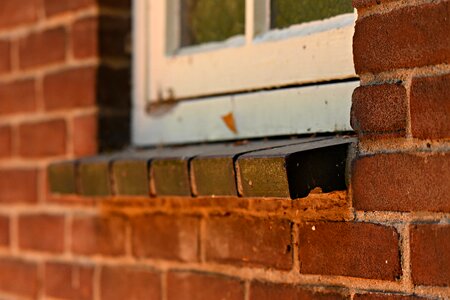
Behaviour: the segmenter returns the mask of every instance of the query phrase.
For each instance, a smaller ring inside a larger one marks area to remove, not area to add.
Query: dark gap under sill
[[[48,173],[51,193],[63,195],[102,196],[140,196],[157,197],[178,196],[193,197],[216,196],[265,197],[297,199],[305,197],[314,189],[319,188],[324,192],[346,190],[347,159],[356,139],[350,136],[323,136],[282,140],[252,141],[236,143],[220,143],[192,146],[159,148],[122,152],[69,161],[58,162],[49,166]]]

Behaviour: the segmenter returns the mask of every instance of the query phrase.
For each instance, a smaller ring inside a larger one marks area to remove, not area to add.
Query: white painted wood
[[[164,46],[168,31],[166,19],[167,15],[165,1],[157,0],[145,0],[151,3],[150,17],[150,53],[152,60],[148,61],[150,73],[148,96],[150,101],[160,101],[169,99],[192,98],[201,96],[259,89],[273,87],[355,77],[352,54],[352,40],[355,15],[351,14],[340,16],[347,22],[336,22],[335,18],[302,25],[303,31],[297,28],[281,30],[284,34],[266,40],[262,38],[252,39],[254,35],[256,18],[255,12],[257,7],[261,10],[256,0],[247,0],[247,10],[247,29],[245,37],[237,37],[222,43],[212,43],[180,50],[173,55],[168,55]],[[260,16],[257,24],[261,24]],[[266,0],[259,3],[265,4]]]
[[[341,83],[249,93],[238,95],[209,98],[205,100],[197,100],[183,101],[159,108],[148,115],[141,107],[134,107],[135,126],[133,131],[135,145],[177,144],[197,142],[229,140],[270,136],[342,131],[352,130],[350,126],[350,113],[352,92],[359,85],[358,81]],[[232,132],[226,125],[222,117],[231,113],[234,117],[237,133]]]
[[[189,98],[220,93],[233,93],[296,84],[300,84],[355,77],[352,58],[353,15],[343,15],[326,21],[314,22],[281,30],[269,30],[269,0],[247,0],[254,5],[253,39],[249,39],[249,35],[234,37],[224,42],[184,48],[176,51],[177,55],[171,56],[166,53],[177,47],[176,41],[167,39],[167,34],[179,29],[175,23],[168,23],[165,0],[133,0],[133,128],[132,135],[134,144],[142,146],[148,145],[227,140],[281,135],[352,130],[349,121],[352,90],[359,84],[354,82],[246,93],[233,96],[212,97],[199,100],[182,101],[170,106],[165,106],[149,114],[145,110],[149,100]],[[229,130],[221,118],[228,113],[233,113],[238,131],[237,135]],[[267,4],[262,8],[261,3]]]
[[[146,104],[148,83],[149,77],[147,60],[150,59],[148,45],[148,39],[146,38],[149,34],[148,29],[148,14],[149,16],[147,1],[139,0],[133,0],[133,19],[133,57],[132,80],[133,84],[132,93],[132,106],[133,110],[132,119],[132,143],[135,144],[142,138],[139,133],[138,129],[143,121],[135,112],[143,112]]]

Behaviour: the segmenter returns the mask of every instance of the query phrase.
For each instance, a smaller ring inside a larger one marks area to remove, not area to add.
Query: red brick
[[[412,135],[418,138],[427,139],[450,138],[450,97],[449,93],[450,87],[450,74],[442,76],[430,77],[414,78],[412,82],[410,97],[411,125]]]
[[[91,266],[74,264],[60,263],[46,263],[45,268],[45,276],[44,285],[45,295],[53,298],[73,300],[88,300],[93,299],[93,286],[94,268]]]
[[[413,282],[418,285],[450,286],[450,224],[443,225],[433,224],[422,224],[411,226],[411,256],[412,274]]]
[[[72,251],[77,254],[88,255],[103,254],[101,255],[116,256],[125,254],[126,225],[125,221],[121,218],[117,216],[82,216],[74,218],[72,226]]]
[[[18,241],[20,249],[29,250],[59,253],[64,251],[64,226],[65,224],[63,216],[57,216],[41,214],[42,215],[23,215],[19,217],[18,224]]]
[[[250,288],[250,300],[268,300],[277,299],[290,300],[303,299],[328,300],[351,299],[348,295],[339,293],[334,291],[330,291],[324,290],[317,291],[304,287],[292,285],[284,284],[280,284],[257,282],[252,282]]]
[[[36,110],[36,100],[35,81],[30,79],[2,84],[0,84],[0,115],[23,113],[27,112],[31,112]]]
[[[407,120],[407,98],[406,89],[401,84],[384,84],[380,85],[358,87],[353,94],[353,100],[351,116],[351,121],[353,129],[359,134],[372,133],[372,134],[383,133],[396,133],[402,135],[406,134]]]
[[[38,270],[37,265],[33,263],[15,259],[0,258],[0,291],[34,299],[37,299],[38,283]]]
[[[47,16],[51,16],[62,13],[88,7],[90,6],[94,6],[99,1],[97,0],[45,0],[45,11]]]
[[[101,272],[100,285],[101,300],[117,300],[130,299],[137,300],[160,299],[161,295],[160,286],[161,288],[161,281],[158,274],[145,268],[129,267],[104,267]]]
[[[11,156],[12,154],[12,131],[10,127],[8,126],[4,126],[0,127],[0,159],[3,158],[7,158]]]
[[[386,13],[369,16],[358,20],[356,24],[353,47],[355,67],[358,74],[367,73],[376,73],[393,69],[418,67],[446,63],[450,63],[450,23],[448,19],[450,12],[450,2],[446,1],[433,2],[417,6],[410,6]]]
[[[244,300],[244,282],[237,279],[221,276],[217,276],[205,274],[184,272],[169,272],[167,279],[167,300],[189,299],[192,300],[208,300],[212,299],[231,300]]]
[[[37,178],[38,172],[33,169],[4,169],[0,171],[0,203],[35,203],[37,200]]]
[[[0,28],[4,28],[27,24],[33,22],[37,19],[38,15],[38,11],[40,8],[40,1],[36,0],[23,0],[19,1],[15,0],[2,0],[0,3]]]
[[[90,115],[75,117],[74,121],[73,130],[73,142],[74,152],[75,156],[79,157],[93,155],[97,153],[98,147],[98,138],[97,140],[98,132],[98,124],[97,115],[93,114],[94,115]]]
[[[448,184],[450,176],[450,153],[390,153],[359,157],[353,163],[352,181],[353,199],[353,205],[357,210],[374,211],[427,211],[450,212],[450,185]]]
[[[96,69],[93,67],[84,67],[82,68],[72,69],[48,75],[44,78],[44,96],[46,109],[51,111],[54,110],[84,107],[90,107],[95,106],[97,89]]]
[[[425,300],[425,298],[414,296],[410,296],[391,294],[380,294],[369,293],[365,294],[356,294],[353,299],[356,300],[418,300],[422,299]]]
[[[353,0],[353,6],[356,8],[363,8],[376,5],[379,5],[395,1],[398,1],[396,0]]]
[[[66,153],[66,145],[67,133],[66,122],[63,120],[52,120],[48,121],[45,121],[33,123],[27,123],[19,125],[19,153],[22,157],[33,158],[49,157],[52,156],[62,155]]]
[[[270,267],[287,270],[291,268],[292,262],[291,222],[287,220],[283,220],[260,218],[249,218],[234,216],[218,216],[206,220],[206,231],[204,239],[206,258],[209,261],[214,261],[222,263],[232,263],[230,264]]]
[[[300,226],[299,235],[299,248],[300,270],[301,274],[311,274],[336,275],[376,279],[389,280],[393,281],[399,278],[402,274],[398,247],[399,239],[398,234],[394,228],[378,225],[366,223],[349,223],[337,222],[335,223],[305,223]]]
[[[194,217],[186,217],[166,215],[146,215],[137,217],[132,220],[132,236],[133,254],[138,257],[160,258],[172,260],[191,261],[197,261],[199,250],[198,246],[199,226],[199,219]]]
[[[11,43],[8,41],[4,40],[0,40],[0,74],[5,73],[11,70],[11,58],[10,54],[11,48]]]
[[[9,217],[4,216],[0,216],[0,248],[9,246],[10,240],[10,221]]]
[[[19,62],[20,68],[25,69],[33,68],[35,67],[62,62],[65,60],[66,50],[66,33],[64,28],[61,27],[52,29],[40,32],[33,33],[19,40]]]
[[[98,17],[90,17],[78,20],[73,24],[72,33],[72,41],[73,53],[75,58],[80,59],[92,57],[97,57],[99,53],[99,40],[98,42],[99,34],[99,21]]]

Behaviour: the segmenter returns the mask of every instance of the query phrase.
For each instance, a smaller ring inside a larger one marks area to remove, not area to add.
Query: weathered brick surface
[[[46,157],[62,155],[66,153],[67,133],[67,128],[65,120],[49,120],[51,121],[46,121],[21,124],[19,128],[19,154],[23,157],[31,158]]]
[[[0,40],[0,74],[3,74],[11,70],[11,45],[10,41],[6,40]]]
[[[440,1],[416,6],[409,6],[383,14],[368,16],[357,21],[353,43],[354,61],[357,74],[368,73],[376,73],[401,68],[411,68],[446,63],[450,62],[450,27],[448,16],[450,12],[450,1]]]
[[[61,63],[65,60],[66,50],[66,33],[64,28],[60,27],[49,29],[45,31],[33,33],[23,38],[19,42],[19,56],[20,68],[27,69],[49,64]]]
[[[416,296],[412,296],[393,294],[384,294],[368,293],[366,294],[356,294],[353,299],[356,300],[421,300],[421,299],[425,300],[427,298],[424,298]]]
[[[2,0],[0,3],[0,29],[10,28],[14,26],[29,24],[37,20],[38,15],[38,11],[41,6],[41,2],[37,0],[23,0],[19,1],[13,0]]]
[[[96,57],[99,53],[99,45],[98,41],[99,35],[99,26],[98,17],[89,17],[82,19],[78,20],[73,24],[71,40],[72,39],[73,54],[75,58],[80,59],[92,57]]]
[[[206,260],[237,265],[249,265],[269,267],[280,269],[290,269],[292,264],[291,222],[287,220],[274,220],[262,218],[243,217],[233,216],[218,216],[206,220],[205,245]]]
[[[221,276],[217,276],[206,274],[183,272],[170,272],[167,277],[167,289],[168,293],[167,298],[169,300],[185,299],[196,300],[220,299],[225,300],[244,300],[244,282],[237,279]]]
[[[366,223],[352,223],[334,222],[332,223],[305,223],[300,226],[299,235],[299,248],[300,270],[301,274],[318,274],[337,275],[388,280],[394,281],[402,275],[399,253],[399,238],[398,234],[394,228],[378,225]]]
[[[408,114],[407,95],[405,87],[400,84],[381,84],[383,85],[364,86],[357,88],[353,94],[353,101],[351,115],[351,123],[354,130],[359,134],[381,134],[385,133],[401,135],[405,135],[406,131]]]
[[[354,207],[359,210],[372,211],[377,210],[400,211],[435,211],[450,212],[450,185],[448,184],[450,176],[450,153],[393,153],[361,157],[356,159],[353,164],[352,182]]]
[[[30,262],[17,259],[0,258],[0,292],[5,292],[11,294],[29,298],[32,299],[36,299],[38,291],[38,269],[37,264]]]
[[[12,131],[11,127],[7,126],[1,126],[0,129],[0,159],[9,158],[12,154]]]
[[[45,77],[43,86],[45,105],[46,109],[51,111],[56,110],[95,106],[96,101],[97,89],[96,69],[93,67],[85,67],[81,68],[76,68],[50,74]]]
[[[395,1],[399,1],[397,0],[353,0],[352,2],[354,7],[357,8],[363,8],[372,6],[377,5],[383,4]]]
[[[89,265],[72,264],[53,262],[45,263],[44,282],[44,292],[46,296],[59,299],[78,300],[89,300],[93,299],[93,288],[94,268]]]
[[[301,299],[328,300],[351,299],[347,293],[341,293],[334,291],[326,290],[316,291],[310,288],[292,285],[284,284],[277,284],[261,282],[252,282],[250,286],[250,300],[268,300],[277,299],[292,300]]]
[[[412,82],[411,91],[410,107],[411,115],[411,130],[414,137],[425,139],[429,139],[450,138],[450,74],[441,76],[414,78]]]
[[[126,224],[124,219],[116,216],[105,216],[101,217],[91,216],[80,216],[74,218],[72,225],[72,251],[77,254],[88,255],[99,255],[114,256],[123,255],[125,252],[125,236]]]
[[[36,102],[35,81],[31,79],[26,79],[5,83],[0,83],[0,115],[5,115],[21,113],[28,113],[33,112],[36,108]]]
[[[198,239],[199,235],[199,219],[195,217],[188,217],[165,215],[144,215],[132,219],[132,236],[133,254],[138,257],[159,258],[171,260],[192,261],[198,260],[199,251],[198,247],[199,243]]]
[[[38,215],[25,215],[19,216],[18,223],[18,243],[20,248],[24,250],[40,251],[56,253],[60,253],[64,251],[65,232],[64,229],[65,224],[63,216],[50,215],[44,214],[40,214]]]
[[[34,169],[0,169],[0,203],[16,204],[21,203],[35,203],[37,200],[37,178],[38,172]]]
[[[98,149],[98,124],[97,115],[93,114],[94,115],[87,115],[74,118],[73,125],[73,143],[74,155],[78,157],[82,157],[96,154]]]
[[[450,286],[450,225],[426,224],[420,224],[411,226],[411,256],[412,274],[413,282],[418,285]]]
[[[115,300],[132,299],[137,300],[160,299],[161,295],[161,280],[158,274],[151,270],[144,268],[118,267],[103,267],[101,271],[100,286],[100,294],[102,300]]]
[[[0,248],[9,246],[10,240],[10,218],[6,216],[0,216]]]
[[[75,10],[88,7],[93,6],[99,1],[97,0],[46,0],[44,1],[43,1],[45,5],[45,11],[47,16],[52,16],[57,14],[64,13]]]

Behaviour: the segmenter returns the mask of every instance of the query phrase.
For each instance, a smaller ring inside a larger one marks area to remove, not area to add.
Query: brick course
[[[161,295],[161,291],[160,290],[161,286],[159,274],[147,269],[143,268],[117,267],[105,267],[101,269],[100,288],[101,300],[112,300],[133,299],[137,300],[156,299],[160,299]]]
[[[449,93],[450,87],[450,75],[414,78],[412,81],[410,106],[411,114],[411,128],[413,136],[422,139],[441,139],[450,137],[450,97]]]
[[[439,1],[415,6],[409,6],[384,14],[379,14],[366,17],[357,21],[353,43],[354,59],[357,74],[368,73],[377,73],[394,69],[419,67],[446,63],[450,63],[450,36],[446,33],[450,32],[450,24],[447,17],[450,12],[450,3],[446,1]]]
[[[182,299],[199,300],[219,299],[228,300],[244,300],[244,283],[238,279],[223,277],[225,276],[217,276],[197,273],[179,272],[169,272],[167,280],[167,288],[168,292],[167,299],[172,300]]]
[[[85,300],[89,300],[93,299],[94,293],[93,289],[94,267],[87,265],[72,264],[53,262],[49,262],[45,264],[44,283],[44,287],[45,295],[49,297],[62,299]]]
[[[206,221],[205,246],[206,260],[237,265],[263,266],[286,270],[291,268],[292,260],[291,222],[287,220],[275,220],[255,218],[250,218],[232,217],[215,217]]]
[[[22,113],[28,113],[32,112],[36,110],[36,100],[35,81],[32,79],[25,79],[11,82],[3,83],[0,82],[0,99],[3,99],[0,102],[0,115],[8,115]]]
[[[354,203],[355,209],[369,211],[383,210],[394,211],[431,211],[450,212],[450,185],[448,184],[450,176],[450,155],[446,153],[391,153],[360,157],[354,161],[352,181]]]
[[[26,123],[19,126],[19,154],[23,157],[30,158],[45,157],[63,155],[66,153],[67,132],[66,122],[63,120],[51,120],[49,121]]]
[[[86,216],[80,216],[73,219],[72,228],[72,251],[77,254],[86,255],[95,255],[116,256],[125,254],[125,222],[122,218],[113,216],[106,217]]]
[[[132,240],[133,254],[137,257],[158,258],[171,260],[194,261],[198,261],[199,250],[198,246],[199,224],[199,219],[194,217],[187,217],[160,215],[149,215],[134,218],[131,222],[132,230]]]
[[[420,224],[411,226],[411,248],[412,276],[414,284],[421,285],[450,286],[450,225],[426,224]]]
[[[399,235],[394,228],[372,224],[362,223],[305,223],[300,226],[299,235],[299,246],[300,272],[304,274],[320,274],[337,275],[388,280],[394,281],[402,275],[398,250]]]
[[[65,233],[64,229],[65,225],[64,217],[60,216],[40,214],[42,215],[23,215],[19,217],[18,224],[18,235],[19,239],[18,243],[20,248],[25,250],[51,252],[54,253],[60,253],[64,251]]]

